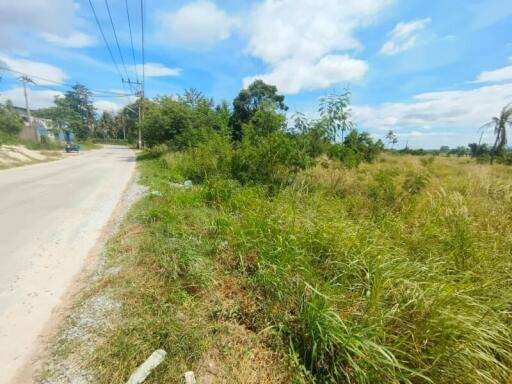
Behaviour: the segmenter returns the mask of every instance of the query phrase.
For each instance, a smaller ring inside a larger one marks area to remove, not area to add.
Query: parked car
[[[73,152],[80,152],[80,145],[75,143],[69,142],[67,142],[65,147],[65,151],[68,153]]]

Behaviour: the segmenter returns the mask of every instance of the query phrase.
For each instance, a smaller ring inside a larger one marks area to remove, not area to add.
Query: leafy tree
[[[256,80],[245,89],[241,90],[237,97],[233,100],[233,112],[229,124],[231,128],[233,139],[237,141],[240,141],[242,137],[242,126],[250,121],[256,112],[263,104],[267,105],[272,105],[274,110],[286,111],[288,108],[284,102],[284,96],[278,94],[275,86],[269,85],[260,80]]]
[[[117,138],[117,127],[115,118],[110,112],[104,111],[98,121],[96,130],[96,134],[105,139]]]
[[[507,142],[507,128],[512,125],[512,103],[505,106],[502,110],[499,117],[493,117],[491,121],[485,124],[481,127],[482,129],[491,128],[493,129],[495,137],[495,142],[492,149],[492,156],[491,163],[495,156],[501,153],[506,146]]]
[[[487,144],[470,143],[468,146],[470,150],[470,153],[471,157],[478,157],[485,154],[490,154],[490,150]]]
[[[205,98],[199,98],[195,97],[191,99],[186,95],[177,99],[167,97],[161,98],[152,103],[147,105],[145,119],[143,129],[144,140],[149,147],[164,143],[175,149],[181,149],[195,146],[202,142],[206,141],[213,133],[227,133],[227,117],[225,109],[221,108],[216,108],[211,101]]]
[[[348,167],[354,167],[363,162],[373,162],[379,153],[384,149],[384,145],[380,139],[376,143],[367,132],[359,133],[357,130],[353,129],[347,136],[342,144],[335,144],[331,149],[330,156],[338,159]]]
[[[309,164],[309,158],[302,152],[298,141],[284,131],[286,117],[278,113],[268,104],[256,111],[251,121],[243,126],[242,141],[235,151],[232,162],[233,176],[242,183],[259,183],[271,185],[278,185],[288,182],[300,169],[304,169]]]
[[[394,146],[395,145],[398,143],[398,138],[396,134],[395,134],[393,130],[389,130],[387,134],[386,135],[386,139],[392,150]]]
[[[48,108],[40,109],[35,112],[35,115],[42,118],[50,119],[52,122],[52,130],[59,132],[61,131],[66,132],[66,131],[75,133],[78,137],[83,137],[86,132],[86,127],[83,122],[82,118],[78,112],[73,109],[68,98],[64,97],[56,96],[54,100],[54,106]],[[80,131],[82,134],[78,135]]]
[[[7,134],[12,135],[18,135],[21,131],[23,127],[23,121],[19,117],[12,109],[12,104],[8,103],[4,104],[6,105],[0,104],[0,131]]]
[[[350,118],[352,117],[350,108],[351,98],[351,92],[347,89],[341,94],[333,93],[329,95],[322,97],[320,101],[319,113],[326,123],[330,140],[334,142],[339,132],[341,132],[341,137],[343,143],[345,132],[350,131],[354,129],[354,125]]]
[[[303,113],[298,112],[293,115],[292,120],[294,124],[291,130],[292,133],[299,142],[304,153],[305,153],[312,158],[315,158],[324,153],[328,147],[330,142],[327,127],[323,119],[317,120],[313,120],[307,119]]]

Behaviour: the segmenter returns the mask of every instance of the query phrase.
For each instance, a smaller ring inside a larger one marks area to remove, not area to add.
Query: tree
[[[329,95],[325,96],[320,99],[320,103],[319,112],[322,118],[326,123],[330,139],[330,140],[334,142],[339,132],[341,132],[341,141],[344,142],[344,135],[346,131],[350,131],[354,129],[354,125],[351,119],[351,112],[350,108],[351,98],[351,92],[347,89],[345,89],[344,93],[340,94],[333,93]]]
[[[20,133],[23,127],[23,122],[18,116],[12,109],[12,104],[7,102],[5,105],[0,104],[0,131],[6,133],[10,135],[16,135]]]
[[[240,141],[242,137],[242,125],[249,122],[260,107],[265,104],[265,106],[271,105],[274,110],[286,111],[288,108],[284,102],[284,96],[277,93],[277,89],[275,86],[269,85],[260,80],[256,80],[245,89],[241,90],[237,97],[233,100],[233,112],[231,116],[229,124],[232,131],[233,140]]]
[[[72,108],[70,104],[70,100],[68,98],[60,96],[56,96],[54,100],[54,106],[48,108],[40,109],[35,112],[35,115],[39,117],[48,119],[52,121],[52,130],[59,132],[72,132],[79,136],[77,132],[85,132],[86,128],[84,125],[82,118],[79,113]]]
[[[116,122],[114,117],[110,112],[104,111],[98,121],[97,128],[97,133],[101,138],[108,139],[117,138],[117,129]]]
[[[79,138],[84,139],[88,138],[92,132],[95,113],[95,109],[92,100],[92,93],[83,85],[78,83],[73,86],[71,91],[66,92],[65,97],[68,107],[79,115],[83,124],[79,126],[77,126],[74,132]]]
[[[392,150],[394,146],[394,145],[398,143],[398,138],[396,134],[391,130],[390,129],[386,135],[386,139],[391,148]]]
[[[501,112],[499,117],[493,117],[491,121],[483,125],[480,129],[485,129],[492,128],[494,132],[495,138],[495,142],[492,149],[492,153],[491,164],[493,161],[495,156],[501,153],[505,147],[507,143],[507,128],[512,125],[512,102],[504,107]]]

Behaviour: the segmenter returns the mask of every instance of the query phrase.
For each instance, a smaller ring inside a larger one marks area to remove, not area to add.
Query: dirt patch
[[[0,168],[6,168],[51,160],[61,156],[59,153],[54,151],[41,151],[31,150],[23,146],[19,145],[2,145],[0,148]]]
[[[287,365],[281,356],[264,345],[257,334],[246,329],[242,326],[230,322],[225,324],[222,335],[204,356],[196,374],[198,384],[229,383],[260,384],[271,383],[276,384],[292,382],[292,376],[282,367]]]

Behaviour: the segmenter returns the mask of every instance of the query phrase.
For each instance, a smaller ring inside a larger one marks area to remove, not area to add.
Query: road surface
[[[107,146],[102,149],[78,155],[67,159],[38,165],[0,171],[0,372],[0,384],[11,383],[17,371],[30,357],[38,338],[53,309],[59,304],[66,290],[83,267],[88,254],[98,240],[102,231],[119,201],[134,171],[135,159],[133,151],[125,147]]]

